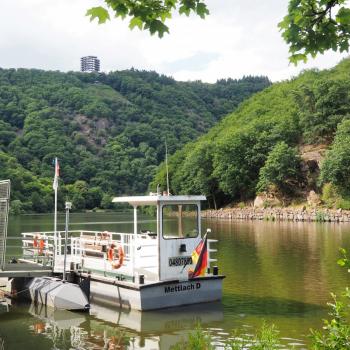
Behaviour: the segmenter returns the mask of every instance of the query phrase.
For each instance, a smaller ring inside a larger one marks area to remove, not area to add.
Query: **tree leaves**
[[[135,17],[130,20],[129,27],[130,29],[134,29],[135,26],[137,26],[141,31],[143,27],[143,22],[139,17]]]
[[[209,10],[208,10],[206,5],[203,3],[199,3],[198,2],[196,11],[199,16],[203,19],[205,18],[205,15],[209,15]]]
[[[345,25],[350,24],[350,9],[342,7],[343,8],[340,8],[336,16],[336,21],[341,24]]]
[[[283,141],[278,143],[277,143],[268,155],[267,159],[264,165],[260,170],[259,175],[259,180],[257,187],[258,192],[264,191],[268,191],[271,186],[274,186],[279,191],[284,194],[289,194],[293,193],[293,190],[299,182],[300,178],[300,159],[296,149],[290,147]]]
[[[331,148],[327,151],[325,159],[322,164],[320,178],[320,182],[323,183],[330,182],[335,185],[340,194],[347,196],[350,194],[350,180],[348,175],[350,163],[350,119],[344,119],[338,126],[336,134]]]
[[[57,156],[60,160],[61,174],[59,208],[63,208],[66,195],[73,201],[75,209],[92,209],[99,206],[109,207],[109,195],[145,193],[157,166],[164,158],[164,143],[160,140],[166,136],[170,155],[180,147],[204,133],[220,118],[235,108],[241,100],[271,84],[266,77],[246,77],[240,80],[222,80],[215,84],[196,82],[177,82],[172,78],[152,72],[131,70],[103,74],[73,72],[65,73],[23,69],[0,69],[0,178],[10,178],[13,182],[13,200],[19,200],[16,211],[48,211],[52,209],[52,159]],[[203,180],[207,180],[207,172],[196,174],[196,187],[200,186]],[[196,160],[200,164],[210,164],[202,155],[201,149]],[[137,27],[142,23],[136,19],[132,23]],[[196,173],[190,172],[189,179]],[[156,188],[158,181],[152,189]]]
[[[203,19],[210,13],[205,3],[200,0],[114,0],[104,0],[106,4],[106,7],[95,7],[91,8],[87,11],[86,16],[90,16],[90,22],[97,18],[99,24],[103,24],[108,20],[110,20],[110,12],[114,14],[115,17],[119,17],[123,19],[130,16],[129,28],[132,29],[137,27],[141,30],[148,30],[151,35],[156,34],[161,38],[165,33],[169,33],[169,27],[164,23],[172,17],[172,12],[177,12],[188,16],[192,13],[196,14]],[[176,9],[178,4],[178,11]]]
[[[104,8],[100,6],[99,7],[95,7],[91,8],[86,12],[86,16],[90,16],[90,21],[92,21],[96,18],[98,19],[98,23],[101,24],[105,23],[108,20],[110,20],[110,17],[108,11]]]
[[[289,46],[289,51],[291,55],[289,58],[290,62],[296,65],[300,61],[306,62],[308,55],[314,57],[319,53],[323,54],[326,50],[341,51],[348,51],[349,47],[350,33],[350,8],[341,5],[346,4],[346,0],[289,0],[288,13],[278,25],[282,34],[282,36]]]

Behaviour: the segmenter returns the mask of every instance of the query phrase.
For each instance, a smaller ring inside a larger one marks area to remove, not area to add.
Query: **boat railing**
[[[67,250],[66,269],[69,269],[73,262],[76,269],[78,269],[104,275],[123,275],[128,276],[134,279],[138,274],[144,274],[147,279],[155,280],[159,279],[159,259],[158,240],[154,237],[144,234],[137,234],[101,231],[78,230],[68,231]],[[65,231],[57,231],[56,237],[53,231],[46,232],[30,232],[22,233],[22,238],[7,238],[10,240],[8,248],[18,248],[22,247],[22,255],[19,248],[13,257],[42,264],[46,266],[52,266],[55,272],[62,272],[64,263]],[[116,248],[115,254],[118,259],[117,247],[121,247],[123,251],[124,257],[122,265],[116,269],[108,258],[108,248],[109,250],[113,243]],[[212,246],[218,241],[214,239],[208,239],[208,268],[217,261],[212,255],[218,251]],[[22,245],[17,243],[12,246],[10,242],[15,239],[20,240]]]
[[[208,267],[210,270],[211,264],[211,263],[216,262],[217,262],[217,260],[216,258],[212,258],[212,253],[216,253],[217,251],[217,249],[212,248],[212,244],[214,244],[218,242],[218,240],[214,239],[208,239],[207,241],[208,245],[207,249],[208,253]]]
[[[139,265],[142,260],[142,268],[156,271],[158,266],[158,252],[156,239],[147,239],[142,235],[138,235],[136,239],[134,234],[116,232],[80,230],[73,230],[68,232],[67,241],[67,250],[66,269],[70,269],[70,264],[73,263],[80,269],[91,271],[103,274],[107,271],[111,271],[117,274],[125,274],[134,278],[135,272]],[[21,259],[31,259],[34,261],[41,261],[48,260],[53,267],[55,272],[63,271],[65,242],[65,231],[57,231],[56,235],[52,230],[45,232],[28,232],[22,233],[23,247]],[[111,263],[107,258],[107,251],[113,243],[115,247],[121,247],[124,255],[124,260],[122,265],[118,271],[114,271]]]
[[[20,262],[35,263],[45,266],[53,267],[53,245],[51,241],[51,244],[48,236],[42,236],[40,241],[35,235],[25,235],[21,237],[7,237],[6,260],[12,262],[12,263],[20,261]]]

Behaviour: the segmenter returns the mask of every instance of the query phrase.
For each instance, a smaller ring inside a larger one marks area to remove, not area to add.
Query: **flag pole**
[[[54,256],[56,255],[57,247],[57,188],[55,188],[55,200],[54,217],[54,246],[55,252]]]
[[[55,196],[54,201],[55,201],[54,206],[54,252],[53,256],[54,262],[55,263],[56,256],[57,252],[57,204],[58,184],[58,160],[56,156],[55,161],[55,173],[53,187]]]
[[[166,156],[165,154],[166,169],[167,185],[167,196],[171,195],[170,194],[169,177],[168,160],[168,153],[167,142],[165,139],[165,144]]]

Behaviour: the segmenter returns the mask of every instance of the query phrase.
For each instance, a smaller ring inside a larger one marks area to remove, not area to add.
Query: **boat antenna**
[[[167,142],[165,138],[165,150],[166,152],[165,157],[166,167],[167,183],[167,195],[170,195],[169,182],[169,177],[168,160],[168,153]]]

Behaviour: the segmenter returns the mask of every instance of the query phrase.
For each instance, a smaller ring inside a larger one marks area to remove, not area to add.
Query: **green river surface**
[[[327,302],[331,301],[330,292],[340,294],[349,283],[350,275],[336,264],[339,254],[338,247],[350,248],[350,224],[249,221],[236,222],[212,219],[204,219],[203,230],[209,226],[212,230],[211,237],[218,239],[216,256],[220,272],[225,275],[222,303],[203,304],[150,312],[123,311],[93,304],[90,313],[76,313],[65,311],[56,311],[39,305],[35,306],[28,303],[14,303],[8,310],[0,305],[0,349],[168,349],[183,338],[199,324],[214,337],[218,349],[223,348],[224,341],[230,337],[232,329],[242,329],[250,335],[264,322],[275,324],[279,330],[282,343],[289,348],[294,345],[296,349],[307,349],[309,328],[320,329],[324,318],[328,318]],[[70,229],[102,230],[125,232],[132,231],[132,211],[125,213],[101,213],[71,214]],[[25,215],[18,217],[10,217],[8,235],[12,237],[20,236],[20,232],[34,232],[53,229],[52,215]],[[155,227],[155,219],[141,215],[140,229],[151,229]],[[59,229],[64,229],[64,215],[59,215]]]

